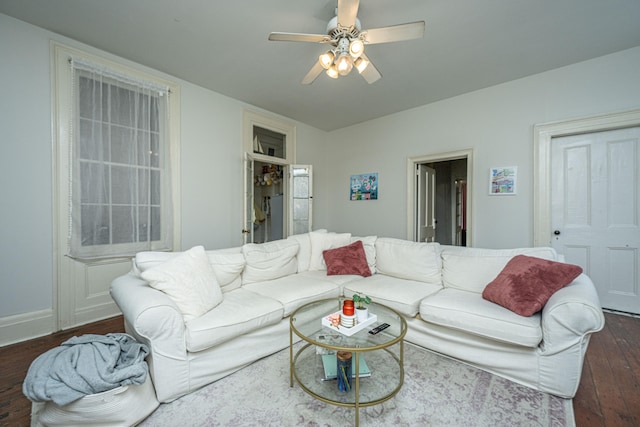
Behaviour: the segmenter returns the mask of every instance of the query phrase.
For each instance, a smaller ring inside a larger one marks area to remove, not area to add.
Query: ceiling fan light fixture
[[[336,79],[339,77],[339,73],[336,65],[335,64],[331,66],[326,70],[326,74],[331,78]]]
[[[357,58],[361,56],[364,50],[364,45],[363,41],[359,39],[355,39],[350,42],[349,49],[350,54],[355,58]]]
[[[369,61],[361,57],[360,57],[355,60],[354,65],[358,71],[360,73],[361,73],[366,69],[369,64]]]
[[[341,75],[345,76],[349,74],[353,67],[353,58],[347,52],[341,53],[336,62],[337,71]]]
[[[335,56],[333,52],[329,50],[319,56],[319,61],[322,66],[325,70],[329,69],[333,63]]]

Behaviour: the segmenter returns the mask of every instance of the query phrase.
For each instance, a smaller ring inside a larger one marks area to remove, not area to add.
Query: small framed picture
[[[378,200],[378,173],[368,173],[366,174],[352,175],[350,178],[350,195],[349,197],[351,201],[368,200]]]
[[[517,188],[517,166],[512,166],[510,167],[500,167],[490,168],[489,193],[491,195],[515,195]]]

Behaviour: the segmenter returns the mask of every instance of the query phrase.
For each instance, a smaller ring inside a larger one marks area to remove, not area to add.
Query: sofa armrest
[[[580,274],[572,283],[553,294],[543,309],[542,314],[542,328],[543,336],[542,349],[543,353],[548,355],[557,353],[583,341],[590,334],[602,330],[604,326],[604,317],[595,287],[590,278],[584,274]]]
[[[126,323],[132,328],[134,333],[154,346],[159,346],[157,350],[162,349],[163,353],[171,354],[175,357],[182,358],[186,352],[185,327],[182,314],[174,301],[164,293],[149,286],[146,281],[131,273],[117,278],[112,282],[110,291],[112,297],[122,312]],[[161,342],[171,340],[171,344],[168,348]]]
[[[190,390],[189,367],[189,361],[186,347],[185,328],[183,316],[176,304],[166,294],[151,287],[142,279],[132,273],[114,279],[109,292],[123,314],[128,333],[149,346],[150,352],[149,365],[159,401],[164,402],[172,400]]]

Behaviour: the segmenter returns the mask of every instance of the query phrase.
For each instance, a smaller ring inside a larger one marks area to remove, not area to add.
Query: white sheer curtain
[[[169,145],[167,139],[168,90],[151,82],[140,80],[82,59],[75,58],[70,61],[73,77],[74,99],[72,131],[69,212],[70,227],[69,246],[69,257],[85,259],[131,255],[142,250],[170,250],[172,246],[172,232]]]

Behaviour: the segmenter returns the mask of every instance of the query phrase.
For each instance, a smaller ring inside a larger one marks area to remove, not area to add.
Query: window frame
[[[180,88],[176,83],[141,70],[133,65],[128,65],[54,42],[52,42],[52,93],[53,111],[54,169],[54,221],[58,226],[55,238],[59,242],[57,246],[59,251],[68,257],[72,225],[70,215],[71,198],[70,183],[72,174],[77,174],[72,165],[73,160],[70,155],[70,147],[74,142],[76,121],[73,94],[74,87],[73,72],[69,62],[73,57],[88,61],[133,78],[151,82],[168,88],[169,94],[167,108],[166,142],[170,160],[169,167],[171,178],[170,197],[172,201],[172,208],[170,232],[171,236],[161,240],[171,242],[171,246],[162,248],[166,250],[174,250],[180,247],[180,148]],[[86,258],[94,261],[98,259],[122,258],[139,251],[140,243],[111,243],[107,245],[93,245],[97,247],[111,248],[119,247],[125,250],[121,255],[104,254],[95,256],[91,255]],[[148,246],[146,250],[155,249]],[[83,257],[76,260],[82,261]]]

